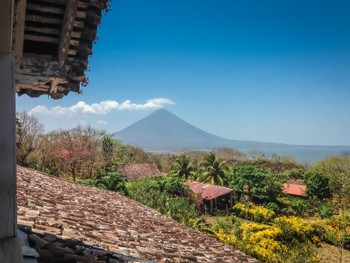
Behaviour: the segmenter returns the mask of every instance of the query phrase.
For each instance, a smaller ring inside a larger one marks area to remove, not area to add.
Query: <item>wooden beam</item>
[[[67,57],[70,43],[71,37],[73,31],[74,23],[77,13],[78,4],[78,0],[67,0],[65,12],[63,22],[62,24],[61,35],[58,47],[58,61],[60,64],[64,64]]]
[[[60,30],[55,28],[45,27],[39,27],[29,26],[25,26],[25,31],[30,32],[40,33],[45,34],[56,35],[60,35]]]
[[[66,4],[66,0],[41,0],[41,2],[45,2],[46,3],[60,5],[64,5]]]
[[[78,46],[79,44],[79,40],[75,40],[71,39],[69,45],[74,46]]]
[[[60,24],[62,23],[62,19],[58,18],[42,16],[38,15],[28,15],[27,13],[26,18],[26,20],[32,22],[37,22],[47,24]]]
[[[41,36],[26,34],[24,37],[25,40],[37,42],[41,42],[57,44],[58,42],[58,38],[45,36]]]
[[[82,33],[80,32],[73,31],[71,37],[77,38],[81,38]]]
[[[17,5],[17,14],[15,32],[15,56],[18,58],[22,58],[23,54],[24,35],[25,21],[26,12],[27,0],[20,0]]]
[[[37,4],[29,3],[27,6],[27,10],[30,10],[37,11],[45,13],[54,14],[63,15],[64,13],[64,9],[60,7],[44,6],[41,4]]]
[[[84,26],[84,22],[82,21],[74,21],[73,26],[74,27],[79,28],[83,28]]]
[[[86,10],[88,8],[89,4],[89,3],[79,1],[78,6],[78,8],[82,10]]]
[[[2,52],[7,53],[12,51],[12,35],[13,29],[12,31],[13,21],[12,22],[13,14],[13,1],[11,0],[1,0],[0,3],[0,52]]]
[[[85,11],[78,11],[77,14],[77,18],[84,19],[86,18],[87,14]]]
[[[68,55],[74,55],[75,56],[77,52],[76,50],[70,49],[68,51]]]

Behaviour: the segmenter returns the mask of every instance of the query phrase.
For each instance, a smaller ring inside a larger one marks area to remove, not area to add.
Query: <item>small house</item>
[[[203,203],[202,203],[205,213],[215,214],[221,211],[228,211],[232,209],[234,199],[233,196],[233,189],[225,187],[214,185],[196,182],[195,181],[187,182],[187,186],[192,190],[195,195],[199,195]]]

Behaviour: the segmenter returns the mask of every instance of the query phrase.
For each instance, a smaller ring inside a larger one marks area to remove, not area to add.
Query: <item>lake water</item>
[[[321,160],[329,156],[340,156],[344,151],[350,152],[350,146],[295,146],[291,147],[287,147],[283,148],[278,147],[274,148],[257,148],[253,149],[249,148],[236,149],[242,152],[248,154],[254,150],[263,152],[269,156],[276,154],[280,156],[288,156],[292,157],[297,161],[302,163],[307,162],[313,163],[317,161]]]

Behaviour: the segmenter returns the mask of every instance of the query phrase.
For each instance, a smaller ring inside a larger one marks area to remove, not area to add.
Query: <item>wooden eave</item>
[[[101,20],[102,12],[108,7],[108,0],[17,0],[15,9],[14,34],[14,51],[16,56],[15,67],[15,75],[16,91],[19,95],[26,94],[32,97],[36,97],[46,93],[56,100],[60,98],[72,91],[79,93],[81,92],[80,86],[87,83],[85,72],[88,66],[88,58],[92,53],[92,46],[96,38],[97,28]]]

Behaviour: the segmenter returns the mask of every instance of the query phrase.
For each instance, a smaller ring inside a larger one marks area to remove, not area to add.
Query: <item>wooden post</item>
[[[16,113],[15,108],[14,73],[13,66],[14,60],[12,52],[13,12],[13,8],[14,4],[13,0],[1,0],[0,3],[0,90],[0,262],[15,263],[21,263],[23,260],[20,242],[16,235],[17,226],[16,207],[16,167],[15,144],[16,141],[15,122]]]
[[[15,145],[15,119],[16,115],[15,106],[15,96],[13,79],[13,59],[12,54],[8,53],[9,54],[0,53],[0,135],[0,238],[9,237],[16,237],[16,168]]]

